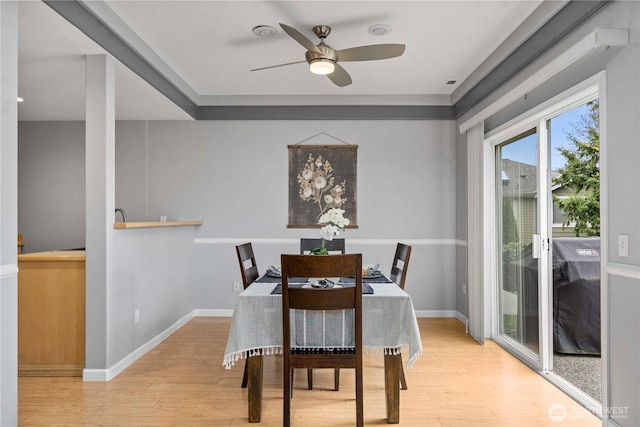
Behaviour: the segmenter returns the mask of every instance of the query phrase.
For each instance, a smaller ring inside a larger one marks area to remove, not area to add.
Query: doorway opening
[[[600,413],[602,407],[601,318],[600,237],[599,85],[591,83],[567,95],[562,95],[494,130],[485,135],[486,148],[494,155],[485,157],[494,161],[486,166],[493,172],[493,212],[491,220],[494,228],[494,340],[595,413]]]

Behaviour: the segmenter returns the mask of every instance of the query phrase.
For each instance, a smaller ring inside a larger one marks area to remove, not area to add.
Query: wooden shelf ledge
[[[51,251],[39,252],[35,253],[19,254],[18,259],[19,262],[40,262],[45,261],[62,262],[81,261],[85,261],[85,250],[55,250]]]
[[[164,227],[191,226],[198,226],[203,224],[203,221],[168,221],[164,222],[158,221],[151,222],[118,222],[114,223],[114,229],[126,229],[141,228]]]

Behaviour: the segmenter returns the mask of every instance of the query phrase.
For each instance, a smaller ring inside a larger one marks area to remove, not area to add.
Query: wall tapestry
[[[357,145],[324,145],[320,146],[302,145],[289,145],[289,191],[288,228],[319,228],[318,220],[323,213],[332,208],[345,209],[344,217],[349,219],[350,223],[346,228],[357,228],[357,200],[356,187],[357,169]]]

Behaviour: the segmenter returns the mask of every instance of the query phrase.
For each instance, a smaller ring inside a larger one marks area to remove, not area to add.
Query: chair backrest
[[[354,309],[354,333],[355,347],[361,350],[362,344],[362,254],[336,255],[288,255],[282,254],[281,258],[282,286],[283,330],[283,344],[287,355],[290,350],[290,309],[311,310],[331,310]],[[292,277],[313,277],[317,278],[328,277],[355,277],[355,287],[313,288],[290,288],[287,281]]]
[[[259,277],[259,273],[251,242],[236,246],[237,254],[241,272],[244,290]]]
[[[312,250],[321,247],[322,242],[322,238],[300,238],[300,254],[308,254]],[[344,254],[346,253],[345,248],[345,240],[343,237],[338,239],[328,240],[325,241],[325,247],[330,253],[332,252]]]
[[[402,289],[404,289],[405,283],[412,247],[398,242],[394,257],[389,278],[394,282]]]

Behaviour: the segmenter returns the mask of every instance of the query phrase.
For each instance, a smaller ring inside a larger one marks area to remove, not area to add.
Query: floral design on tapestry
[[[288,146],[289,171],[288,176],[288,228],[320,228],[319,219],[331,209],[341,209],[347,212],[350,222],[347,228],[357,228],[357,145],[346,144],[344,145],[298,145]]]
[[[347,201],[347,197],[345,196],[346,180],[336,183],[333,169],[330,162],[319,155],[315,159],[313,153],[310,153],[302,172],[297,175],[297,179],[300,186],[299,195],[302,200],[313,203],[317,206],[318,210],[317,219],[330,208],[341,208]]]

